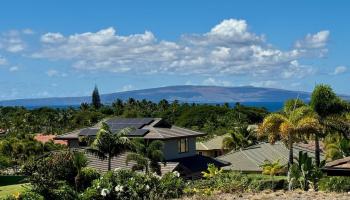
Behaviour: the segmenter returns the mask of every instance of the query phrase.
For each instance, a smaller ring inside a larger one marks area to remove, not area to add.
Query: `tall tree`
[[[99,92],[97,86],[96,84],[92,94],[92,105],[95,106],[93,107],[97,109],[101,107],[102,106],[100,97]]]
[[[314,137],[315,141],[315,162],[317,167],[321,166],[320,165],[320,153],[319,138],[325,136],[327,129],[336,129],[335,125],[344,121],[341,116],[346,110],[347,112],[347,107],[346,103],[341,100],[335,93],[329,85],[320,84],[315,87],[312,93],[311,98],[310,105],[314,111],[318,114],[320,121],[324,128],[319,132],[315,133]]]
[[[129,134],[131,130],[130,128],[126,128],[119,131],[115,133],[112,132],[109,127],[106,123],[102,123],[101,127],[97,134],[96,138],[92,144],[90,148],[86,149],[90,152],[94,154],[100,158],[101,159],[108,159],[108,170],[111,170],[111,159],[115,156],[117,156],[130,149],[131,149],[131,142],[127,136],[128,132]]]
[[[287,113],[283,112],[284,113],[274,113],[270,114],[264,119],[262,124],[258,127],[258,133],[260,136],[267,135],[270,143],[275,143],[278,139],[282,139],[282,140],[287,146],[289,150],[289,157],[288,168],[293,164],[293,143],[298,140],[299,135],[307,134],[320,130],[320,126],[317,119],[310,108],[306,106],[303,106],[292,110]]]
[[[76,168],[77,174],[75,177],[75,185],[76,191],[79,191],[80,189],[81,172],[83,168],[87,166],[88,162],[88,161],[84,153],[80,152],[73,152],[72,158],[74,167]]]
[[[133,150],[136,152],[130,153],[128,155],[126,161],[127,165],[130,161],[136,161],[137,165],[136,163],[135,169],[141,169],[142,171],[144,168],[147,174],[150,171],[154,172],[160,175],[161,173],[161,167],[159,163],[164,161],[164,157],[163,152],[162,150],[164,145],[162,141],[158,140],[151,141],[147,141],[143,139],[134,139],[133,142]]]

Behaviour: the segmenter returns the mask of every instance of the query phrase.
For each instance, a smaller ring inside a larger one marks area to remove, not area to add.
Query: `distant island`
[[[181,102],[194,103],[201,103],[218,104],[227,102],[230,103],[240,102],[247,105],[262,107],[267,107],[272,106],[271,110],[277,110],[273,108],[281,107],[284,101],[291,98],[298,98],[304,101],[309,101],[310,97],[310,92],[294,91],[280,89],[256,87],[250,86],[234,87],[204,86],[182,85],[180,86],[171,86],[121,92],[106,94],[102,94],[101,97],[102,103],[106,104],[110,104],[117,99],[127,100],[128,98],[132,98],[140,100],[145,99],[155,102],[165,99],[171,102],[172,101],[177,100]],[[0,101],[0,106],[21,106],[30,107],[51,106],[62,107],[79,105],[84,102],[91,103],[91,96],[84,96],[82,97],[59,97],[30,99],[20,99]],[[349,100],[349,96],[342,96],[344,98]]]

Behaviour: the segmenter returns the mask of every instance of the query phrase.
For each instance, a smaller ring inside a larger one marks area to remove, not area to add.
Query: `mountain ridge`
[[[281,102],[291,98],[299,98],[305,101],[309,101],[311,93],[302,91],[295,91],[282,89],[246,86],[234,87],[212,86],[180,85],[176,85],[174,86],[169,86],[154,88],[143,89],[105,94],[100,94],[102,103],[106,104],[110,104],[118,98],[125,100],[129,98],[140,99],[138,100],[145,99],[156,102],[160,101],[162,99],[166,99],[169,101],[179,100],[180,102],[197,103],[213,103],[236,102]],[[79,97],[54,97],[42,98],[22,99],[6,100],[0,101],[0,106],[60,106],[79,105],[84,102],[91,103],[91,96],[81,96]],[[350,99],[350,96],[342,95],[343,98]]]

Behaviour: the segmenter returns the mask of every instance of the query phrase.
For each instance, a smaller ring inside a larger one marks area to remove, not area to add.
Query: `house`
[[[339,159],[326,163],[325,168],[324,166],[323,171],[327,173],[328,176],[350,176],[350,156],[348,157],[347,157]]]
[[[269,143],[262,143],[255,145],[242,149],[228,153],[222,156],[219,156],[218,159],[231,163],[231,165],[225,167],[222,169],[238,171],[248,173],[261,173],[263,168],[259,167],[264,163],[265,160],[272,162],[279,160],[281,165],[287,165],[289,156],[289,151],[286,147],[282,142],[278,142],[273,145]],[[314,151],[306,148],[302,145],[295,144],[293,151],[294,157],[297,158],[300,151],[307,152],[310,157],[315,157]],[[325,158],[324,157],[323,153],[321,153],[321,159]]]
[[[39,142],[44,143],[52,141],[56,144],[67,145],[68,145],[68,142],[64,140],[55,140],[53,139],[57,136],[53,135],[47,135],[41,134],[37,134],[34,136],[34,140],[35,140]]]
[[[209,163],[213,163],[218,167],[222,167],[228,165],[229,163],[212,158],[196,154],[196,138],[206,135],[203,133],[171,125],[167,123],[161,118],[113,118],[105,121],[109,126],[112,132],[116,132],[124,128],[130,127],[134,129],[128,135],[129,138],[142,138],[149,141],[156,140],[161,140],[164,144],[163,152],[166,165],[162,165],[161,171],[172,171],[174,170],[179,171],[182,176],[189,179],[199,177],[202,171],[206,170]],[[91,139],[95,138],[99,129],[99,125],[74,131],[55,137],[55,140],[67,140],[69,148],[84,149],[86,146],[86,139]],[[107,170],[107,165],[105,161],[94,158],[92,155],[87,155],[90,161],[89,165],[103,172]],[[125,161],[126,155],[120,155],[120,156],[112,160],[112,167],[125,168],[130,168],[133,164],[126,166]]]
[[[211,157],[217,157],[222,155],[228,152],[229,151],[228,149],[224,149],[222,146],[224,138],[228,136],[229,135],[224,135],[220,136],[216,136],[206,141],[196,142],[196,148],[197,154],[206,156]]]

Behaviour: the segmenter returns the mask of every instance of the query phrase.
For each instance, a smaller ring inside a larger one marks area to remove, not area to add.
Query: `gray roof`
[[[108,170],[108,161],[107,159],[103,160],[99,158],[92,154],[85,152],[89,162],[88,163],[88,167],[94,168],[95,169],[103,173],[107,172]],[[113,157],[111,161],[111,169],[113,170],[117,168],[124,169],[132,169],[132,166],[135,165],[135,162],[129,162],[127,166],[126,163],[126,158],[128,153],[127,152],[115,157]],[[179,164],[178,162],[167,162],[166,164],[160,163],[161,169],[161,173],[163,174],[174,171],[175,169]]]
[[[261,166],[265,160],[272,162],[279,160],[282,165],[286,165],[288,162],[289,152],[285,145],[281,142],[277,142],[277,143],[273,145],[268,143],[262,143],[243,149],[235,151],[232,151],[229,153],[218,157],[218,159],[226,161],[232,164],[223,168],[237,171],[252,172],[261,172],[262,170]],[[309,156],[314,157],[314,152],[308,149],[301,147],[297,145],[294,145],[294,157],[298,157],[299,151],[307,152]],[[321,159],[323,156],[321,153]]]
[[[162,140],[174,138],[189,137],[193,137],[204,136],[205,133],[198,132],[187,129],[174,126],[167,124],[160,118],[113,118],[104,121],[110,126],[112,131],[115,132],[123,128],[130,127],[136,128],[129,135],[129,137],[142,137],[146,139],[155,139]],[[56,137],[55,139],[61,140],[78,139],[79,136],[95,136],[98,131],[99,123],[98,125],[88,128],[81,129],[70,132]]]
[[[223,139],[228,136],[226,133],[225,135],[217,136],[206,141],[200,142],[196,142],[196,149],[197,151],[216,150],[222,149]]]

